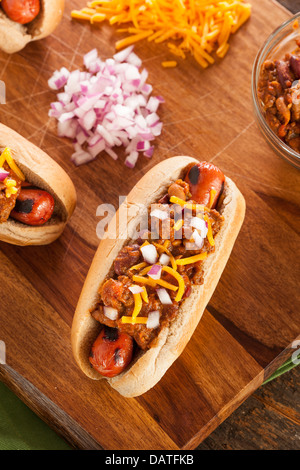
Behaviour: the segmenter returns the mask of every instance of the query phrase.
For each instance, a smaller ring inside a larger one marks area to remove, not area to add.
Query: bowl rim
[[[259,99],[257,93],[257,87],[261,64],[266,56],[280,41],[276,42],[276,37],[289,25],[297,20],[300,20],[300,11],[295,14],[276,28],[273,31],[264,42],[258,51],[255,58],[252,69],[251,84],[252,97],[253,99],[255,114],[259,123],[262,127],[263,132],[277,148],[287,154],[289,158],[296,160],[300,163],[300,154],[294,150],[279,138],[275,132],[270,127],[267,123],[263,115]],[[273,46],[269,49],[269,47],[273,40],[274,42]],[[300,29],[300,22],[299,27]]]

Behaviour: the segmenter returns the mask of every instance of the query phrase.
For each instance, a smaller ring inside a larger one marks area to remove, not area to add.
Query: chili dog
[[[76,193],[73,184],[68,176],[60,166],[45,153],[15,132],[0,123],[0,240],[17,245],[44,245],[52,242],[60,236],[68,220],[74,211],[76,203]]]
[[[25,47],[29,42],[39,40],[51,34],[58,25],[62,18],[64,7],[64,0],[0,0],[0,49],[7,53],[11,54],[19,51]]]
[[[111,386],[124,396],[133,397],[144,393],[156,384],[184,349],[195,329],[224,269],[243,221],[245,210],[244,198],[233,182],[212,164],[198,161],[189,157],[175,157],[164,161],[149,171],[131,191],[122,210],[141,205],[148,207],[149,225],[143,236],[124,242],[125,234],[121,229],[117,240],[113,239],[113,232],[119,219],[121,208],[109,225],[106,237],[101,242],[93,260],[76,309],[72,326],[72,346],[75,359],[82,371],[92,379],[106,378]],[[142,220],[140,213],[128,220],[128,233],[132,233]],[[171,228],[168,238],[165,231],[167,222]],[[153,203],[159,207],[153,210]],[[158,174],[161,182],[157,185]]]

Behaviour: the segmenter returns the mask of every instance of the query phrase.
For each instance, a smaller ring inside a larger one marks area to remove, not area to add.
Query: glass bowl
[[[267,59],[284,59],[285,53],[290,52],[296,47],[295,39],[300,39],[300,13],[297,13],[277,28],[272,33],[263,45],[259,51],[254,62],[252,72],[252,96],[254,108],[254,113],[256,121],[260,130],[273,150],[283,158],[296,167],[300,169],[300,154],[283,142],[269,126],[265,119],[263,107],[257,93],[258,83],[260,73],[263,62]]]

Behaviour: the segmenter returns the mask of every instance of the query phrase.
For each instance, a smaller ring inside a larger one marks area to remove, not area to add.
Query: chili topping
[[[90,314],[103,326],[115,329],[121,334],[125,333],[131,337],[138,348],[145,351],[152,346],[161,329],[167,326],[176,318],[179,308],[186,298],[190,296],[194,285],[201,285],[203,281],[203,262],[215,249],[215,238],[220,230],[224,219],[218,210],[216,204],[223,189],[224,175],[213,165],[202,162],[192,166],[187,173],[185,180],[179,179],[170,185],[166,193],[148,210],[148,230],[122,248],[114,261],[111,271],[99,288],[97,302]],[[207,193],[207,184],[203,184],[204,192],[198,191],[196,200],[192,198],[192,184],[194,195],[197,182],[194,177],[195,171],[190,170],[197,166],[199,181],[208,171],[205,183],[211,182],[210,189]],[[103,366],[95,365],[95,346],[90,361],[93,367],[106,376]],[[104,347],[98,342],[98,352]],[[207,205],[201,204],[201,200],[205,200]]]
[[[281,60],[267,60],[263,63],[258,84],[258,96],[261,101],[267,123],[279,138],[297,152],[300,152],[300,55],[300,39],[296,41],[296,47],[291,53],[287,53]]]

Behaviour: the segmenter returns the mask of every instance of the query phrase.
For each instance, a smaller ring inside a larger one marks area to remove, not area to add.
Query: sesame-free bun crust
[[[49,221],[42,226],[29,226],[14,220],[10,219],[6,222],[0,224],[0,240],[9,243],[22,246],[27,245],[45,245],[50,243],[57,239],[63,231],[76,206],[76,192],[73,183],[65,171],[47,154],[16,132],[0,123],[0,154],[7,147],[11,148],[12,155],[17,165],[23,172],[27,181],[38,187],[47,191],[53,196],[55,203],[54,213]]]
[[[7,16],[1,8],[1,2],[0,5],[0,49],[9,54],[17,52],[24,48],[29,42],[41,39],[51,34],[61,21],[64,9],[64,0],[41,0],[41,10],[37,18],[27,25],[22,25],[11,20]]]
[[[222,205],[219,209],[224,217],[224,222],[221,229],[215,239],[215,252],[209,255],[203,263],[204,275],[204,282],[202,286],[193,285],[192,293],[181,305],[176,317],[169,327],[161,330],[153,346],[146,352],[141,352],[132,364],[121,374],[111,379],[107,379],[111,386],[125,397],[133,397],[141,395],[154,386],[183,351],[200,320],[205,308],[213,293],[229,257],[244,218],[245,210],[245,199],[230,178],[225,177]],[[98,290],[108,273],[119,251],[129,238],[122,228],[117,239],[111,239],[118,224],[118,216],[121,210],[128,209],[130,214],[134,213],[133,207],[137,209],[142,206],[148,207],[162,196],[173,181],[184,176],[184,169],[191,163],[199,163],[196,159],[185,156],[178,156],[163,161],[150,170],[137,184],[132,190],[124,203],[109,225],[106,236],[100,243],[87,276],[74,316],[71,335],[72,346],[75,359],[79,366],[86,375],[93,379],[99,379],[104,378],[89,364],[89,354],[91,346],[99,333],[101,326],[91,315],[90,311],[96,304],[98,297]],[[141,212],[137,216],[132,215],[128,217],[128,233],[134,230],[142,216]]]

